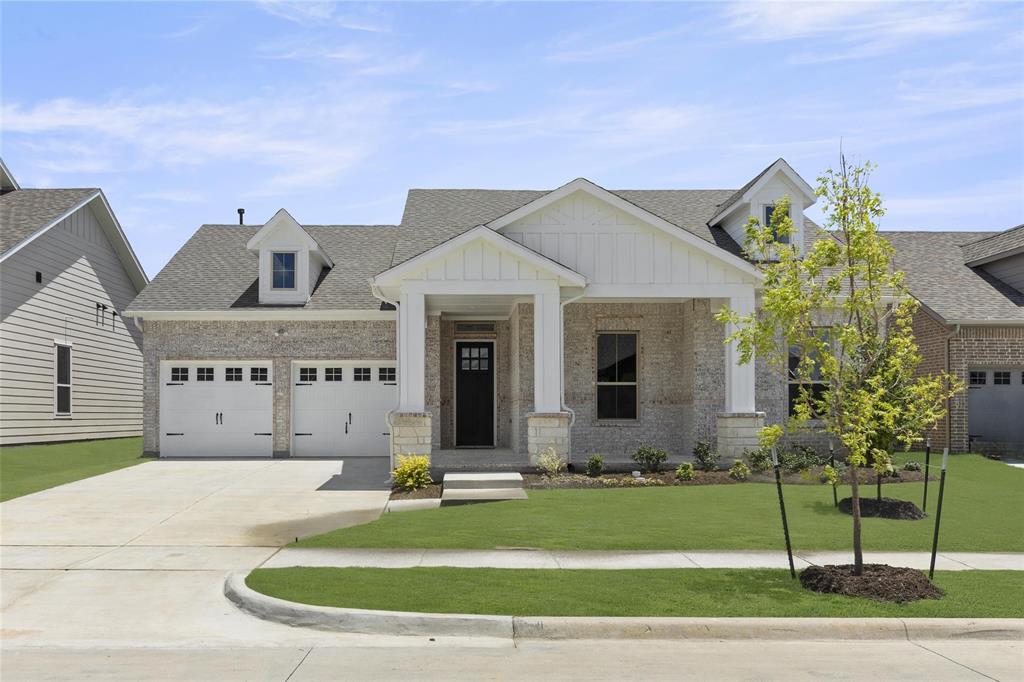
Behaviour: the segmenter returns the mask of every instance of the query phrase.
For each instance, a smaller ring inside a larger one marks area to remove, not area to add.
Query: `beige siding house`
[[[21,189],[4,166],[0,199],[0,445],[136,436],[142,433],[142,367],[141,334],[120,314],[148,281],[100,189]]]

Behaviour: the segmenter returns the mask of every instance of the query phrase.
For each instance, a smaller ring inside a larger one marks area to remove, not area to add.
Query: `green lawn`
[[[122,438],[57,444],[13,446],[0,448],[0,501],[4,501],[70,482],[98,475],[146,461],[141,458],[142,438]]]
[[[250,588],[278,598],[317,605],[402,611],[547,616],[864,617],[1024,617],[1024,573],[1013,571],[936,572],[935,581],[946,593],[945,598],[900,605],[834,595],[821,595],[804,589],[783,570],[701,569],[606,570],[413,568],[406,569],[350,568],[285,568],[256,570],[246,579]]]
[[[784,545],[774,484],[750,484],[629,489],[561,490],[530,490],[528,500],[460,506],[429,510],[386,514],[372,523],[334,531],[300,541],[297,546],[353,548],[468,548],[525,547],[551,549],[779,549]],[[958,455],[950,458],[939,547],[945,551],[1024,551],[1024,470],[975,455]],[[789,485],[785,487],[786,505],[795,550],[842,550],[851,548],[851,519],[833,508],[831,491],[827,486]],[[863,537],[866,550],[930,550],[933,527],[932,516],[920,521],[864,519]],[[923,482],[884,485],[883,495],[921,502]],[[929,483],[929,515],[935,510],[938,481]],[[863,488],[864,494],[874,494],[873,484]],[[840,497],[848,495],[848,487],[840,487]]]

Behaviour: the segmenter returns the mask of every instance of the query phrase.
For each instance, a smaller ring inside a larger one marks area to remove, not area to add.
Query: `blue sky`
[[[553,188],[581,175],[609,188],[736,188],[781,155],[810,182],[837,158],[841,139],[848,156],[880,165],[872,181],[887,203],[887,229],[1004,229],[1024,221],[1024,3],[946,4],[539,4],[5,3],[2,12],[0,153],[24,187],[102,186],[150,276],[154,275],[201,223],[235,222],[237,206],[245,206],[247,222],[261,223],[284,206],[302,223],[398,223],[408,187]]]

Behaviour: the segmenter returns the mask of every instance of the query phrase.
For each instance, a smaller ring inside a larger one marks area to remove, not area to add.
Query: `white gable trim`
[[[566,286],[584,287],[588,282],[583,275],[532,250],[525,247],[485,226],[477,226],[415,257],[377,275],[370,280],[372,286],[386,286],[398,284],[404,277],[421,269],[434,260],[459,249],[479,239],[488,243],[497,249],[525,261],[535,268],[553,275]]]
[[[582,191],[679,240],[714,258],[723,261],[760,281],[762,277],[761,273],[754,265],[634,204],[584,178],[577,179],[525,205],[486,224],[490,229],[499,230],[528,215],[540,210],[578,191]]]
[[[247,243],[246,248],[250,251],[256,252],[260,250],[260,244],[275,231],[285,226],[291,226],[300,232],[306,248],[320,256],[328,267],[333,267],[334,263],[318,243],[294,218],[286,209],[280,208]]]
[[[758,180],[737,200],[714,216],[707,224],[714,225],[732,213],[745,203],[749,203],[765,184],[771,180],[776,174],[781,173],[791,181],[805,198],[804,209],[813,204],[816,199],[815,191],[785,160],[780,158],[759,175]]]
[[[2,158],[0,158],[0,187],[6,184],[15,190],[20,190],[21,188],[19,184]]]
[[[90,205],[103,207],[97,213],[96,217],[136,290],[140,291],[148,284],[149,280],[142,267],[113,211],[101,190],[97,190],[62,214],[27,237],[0,256],[0,263],[5,261],[70,216],[80,210]]]

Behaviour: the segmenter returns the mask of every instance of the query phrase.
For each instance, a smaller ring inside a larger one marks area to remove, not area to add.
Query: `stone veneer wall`
[[[431,446],[436,449],[440,447],[441,435],[437,424],[441,409],[442,395],[441,378],[443,374],[443,357],[439,354],[442,347],[442,324],[439,316],[428,316],[426,321],[425,340],[424,399],[425,411],[433,418],[427,421],[427,427],[432,428],[431,439]]]
[[[950,371],[967,384],[969,370],[973,368],[1001,367],[1016,368],[1024,366],[1024,327],[962,327],[950,341]],[[967,389],[952,398],[950,412],[951,452],[963,452],[969,450],[968,409]],[[995,444],[990,445],[978,444],[972,449],[997,453],[1004,449]]]
[[[534,403],[533,350],[533,305],[529,303],[521,303],[516,305],[509,322],[510,378],[510,422],[509,447],[517,454],[526,454],[528,446],[528,438],[527,415],[532,412]]]
[[[144,453],[154,455],[159,453],[159,369],[161,360],[269,360],[273,361],[274,451],[279,456],[290,451],[291,360],[317,360],[340,359],[394,360],[396,355],[395,322],[389,321],[170,321],[145,320],[143,337],[144,383]]]

